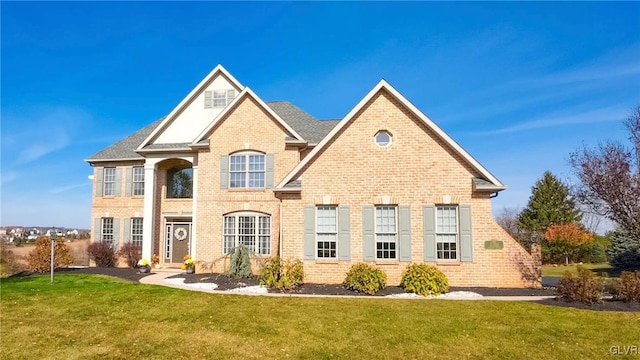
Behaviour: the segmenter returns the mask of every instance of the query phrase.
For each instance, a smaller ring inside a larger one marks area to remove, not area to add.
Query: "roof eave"
[[[274,188],[273,191],[277,193],[293,193],[300,192],[302,191],[301,187],[298,187],[294,188]]]
[[[183,152],[193,152],[193,150],[190,146],[185,148],[169,148],[161,149],[163,148],[155,149],[146,149],[136,150],[136,152],[141,154],[148,153],[162,153]]]
[[[90,164],[92,164],[102,162],[115,162],[134,161],[144,161],[144,158],[138,158],[128,158],[108,159],[95,159],[87,158],[89,159],[84,159],[84,161]]]

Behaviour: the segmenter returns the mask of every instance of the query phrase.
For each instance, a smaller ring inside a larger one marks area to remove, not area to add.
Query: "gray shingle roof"
[[[317,144],[333,129],[339,120],[319,120],[290,103],[285,101],[271,101],[265,103],[275,112],[299,134],[307,141],[312,144]]]
[[[275,112],[301,136],[311,144],[318,144],[335,126],[340,120],[319,120],[290,103],[285,101],[276,101],[265,103]],[[145,159],[135,151],[162,121],[165,118],[158,120],[124,139],[95,154],[87,159],[88,162],[118,160]],[[172,149],[185,148],[189,147],[189,143],[181,143],[179,144],[151,144],[144,147],[148,150],[157,149]]]
[[[163,117],[120,141],[95,154],[87,159],[88,162],[112,160],[145,159],[135,151],[137,148],[152,132],[162,121],[165,118]]]

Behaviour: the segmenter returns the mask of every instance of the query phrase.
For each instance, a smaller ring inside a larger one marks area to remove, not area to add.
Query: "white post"
[[[197,219],[198,185],[198,167],[195,161],[195,156],[192,165],[192,220],[191,235],[190,254],[193,259],[197,259],[197,229]]]
[[[54,228],[50,230],[51,249],[50,268],[50,275],[51,279],[50,280],[53,285],[54,279],[54,261],[55,243],[57,236],[56,229]]]
[[[154,214],[155,181],[155,171],[156,159],[147,159],[144,166],[144,191],[143,234],[142,257],[149,260],[151,263],[153,252],[153,236]]]

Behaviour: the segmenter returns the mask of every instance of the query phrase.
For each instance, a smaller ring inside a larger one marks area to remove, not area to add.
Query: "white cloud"
[[[21,139],[22,147],[13,146],[9,147],[3,144],[3,150],[9,158],[13,158],[17,164],[29,163],[37,160],[42,157],[65,148],[71,144],[73,138],[80,132],[82,127],[91,122],[91,116],[85,111],[71,107],[37,107],[24,110],[17,114],[8,113],[4,116],[3,143],[5,139]]]
[[[7,172],[3,172],[0,178],[0,184],[5,185],[3,184],[7,184],[17,179],[18,177],[18,173],[11,171]]]
[[[523,121],[515,125],[505,127],[498,129],[482,132],[474,133],[477,135],[493,135],[511,133],[529,130],[569,125],[574,125],[618,121],[625,119],[629,111],[627,107],[614,106],[605,108],[571,113],[563,112],[563,114],[551,114],[548,116],[534,118]]]
[[[90,186],[93,185],[91,184],[93,183],[88,181],[83,183],[59,187],[53,189],[49,191],[52,194],[56,194],[64,192],[78,188]]]

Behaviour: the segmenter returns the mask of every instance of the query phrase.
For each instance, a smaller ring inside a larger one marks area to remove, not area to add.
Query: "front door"
[[[182,263],[185,255],[190,254],[191,232],[191,221],[167,221],[165,228],[165,262],[170,263]]]

